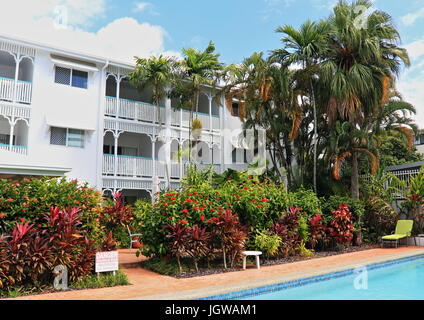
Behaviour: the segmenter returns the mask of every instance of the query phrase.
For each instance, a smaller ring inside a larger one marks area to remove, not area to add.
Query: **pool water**
[[[410,261],[401,262],[387,266],[375,268],[362,273],[360,281],[358,278],[359,274],[355,273],[338,278],[317,282],[273,292],[264,293],[242,297],[239,298],[242,300],[402,300],[406,299],[411,300],[420,300],[424,299],[424,257]],[[266,291],[266,287],[262,287],[262,291]]]

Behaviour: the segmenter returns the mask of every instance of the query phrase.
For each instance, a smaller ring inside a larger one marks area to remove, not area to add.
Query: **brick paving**
[[[356,266],[420,254],[424,254],[424,249],[417,247],[401,247],[395,248],[374,249],[320,258],[273,266],[263,266],[259,271],[251,267],[244,271],[216,274],[200,277],[181,279],[160,275],[139,267],[138,263],[146,258],[134,256],[136,251],[120,250],[120,262],[121,266],[127,274],[131,285],[108,288],[83,290],[52,293],[21,297],[15,299],[36,300],[109,300],[132,299],[192,299],[197,297],[214,295],[230,291],[234,291],[296,279],[308,276],[341,270]]]

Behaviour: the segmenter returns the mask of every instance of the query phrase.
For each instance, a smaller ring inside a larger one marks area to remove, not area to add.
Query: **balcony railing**
[[[21,103],[30,104],[32,95],[32,83],[24,81],[18,80],[16,84],[16,102]],[[11,101],[15,101],[14,96],[15,80],[7,78],[0,77],[0,100]]]
[[[8,151],[16,153],[23,155],[27,155],[27,148],[26,146],[12,145],[12,146],[4,144],[0,144],[0,150]]]
[[[117,166],[116,175],[122,177],[131,177],[136,178],[153,177],[153,161],[155,161],[156,175],[162,178],[166,178],[166,167],[164,161],[156,160],[149,158],[130,156],[118,155],[115,161],[115,155],[105,154],[103,156],[103,169],[102,171],[104,176],[110,176],[115,174],[115,162]],[[172,162],[170,166],[170,177],[174,179],[182,178],[181,173],[185,176],[187,172],[188,164],[181,165],[180,163]],[[221,168],[221,164],[214,164],[214,168],[217,173],[219,173]],[[198,165],[199,169],[204,169],[211,165],[202,163]]]
[[[131,100],[120,98],[119,101],[119,118],[139,121],[152,122],[156,122],[156,106],[148,103]],[[190,111],[186,110],[171,110],[171,125],[177,127],[181,126],[185,128],[189,128]],[[106,108],[105,113],[107,116],[116,117],[117,113],[117,98],[106,96]],[[193,118],[201,121],[204,130],[210,131],[210,123],[209,114],[200,112],[193,112]],[[212,124],[213,130],[219,130],[220,123],[218,115],[212,115]],[[161,106],[161,120],[164,125],[166,116],[165,107]]]

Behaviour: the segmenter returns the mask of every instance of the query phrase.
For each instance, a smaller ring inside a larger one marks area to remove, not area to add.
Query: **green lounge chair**
[[[384,242],[388,242],[392,243],[394,241],[396,245],[397,248],[398,246],[399,240],[406,238],[408,245],[408,239],[411,235],[413,224],[413,220],[399,220],[396,226],[395,233],[391,235],[383,236],[382,239],[381,245],[383,246]]]

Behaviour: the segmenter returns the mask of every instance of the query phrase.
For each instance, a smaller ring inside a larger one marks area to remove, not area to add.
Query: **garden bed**
[[[210,263],[210,267],[203,265],[199,265],[199,272],[197,272],[189,259],[182,261],[183,269],[183,273],[179,274],[177,263],[175,259],[164,260],[151,258],[140,263],[142,267],[151,271],[161,274],[171,276],[178,279],[197,277],[223,273],[243,271],[240,266],[226,269],[222,267],[222,260],[218,259]],[[340,250],[316,252],[310,257],[298,256],[292,256],[285,258],[271,259],[261,258],[261,266],[268,266],[279,265],[313,259],[361,251],[374,249],[380,246],[377,244],[367,244],[360,246],[353,246]]]

